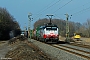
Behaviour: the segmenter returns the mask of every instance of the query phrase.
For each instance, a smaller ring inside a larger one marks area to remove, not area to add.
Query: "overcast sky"
[[[28,26],[28,13],[30,12],[32,15],[33,20],[31,24],[32,27],[30,28],[33,28],[33,24],[40,18],[40,19],[45,18],[49,18],[45,15],[49,14],[53,14],[54,16],[52,18],[64,19],[65,21],[66,17],[64,14],[68,13],[70,17],[72,15],[71,19],[68,19],[71,21],[83,23],[86,22],[87,19],[90,19],[90,0],[0,0],[0,7],[6,8],[13,17],[19,22],[21,29],[24,29],[24,26]]]

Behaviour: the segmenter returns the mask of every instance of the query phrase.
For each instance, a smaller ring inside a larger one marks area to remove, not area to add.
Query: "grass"
[[[85,43],[86,42],[90,42],[90,38],[84,38]]]

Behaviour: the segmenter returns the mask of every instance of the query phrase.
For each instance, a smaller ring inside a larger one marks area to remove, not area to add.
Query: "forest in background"
[[[20,27],[18,23],[15,19],[6,9],[7,8],[4,8],[0,7],[0,40],[6,40],[10,39],[10,33],[11,31],[14,35],[15,36],[19,35],[21,31]]]
[[[87,19],[86,22],[81,24],[80,22],[75,22],[69,21],[69,34],[71,38],[74,34],[74,33],[78,33],[83,37],[90,37],[90,19]],[[52,23],[57,25],[59,29],[59,35],[60,35],[65,37],[66,35],[66,21],[62,19],[52,19],[51,21]],[[41,19],[37,20],[34,24],[34,29],[36,29],[36,27],[43,25],[50,22],[50,20],[46,18]]]

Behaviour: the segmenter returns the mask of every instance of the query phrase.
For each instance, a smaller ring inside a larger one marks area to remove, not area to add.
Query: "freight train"
[[[48,23],[42,26],[37,27],[37,28],[34,32],[33,37],[34,35],[34,39],[45,42],[58,42],[59,41],[59,37],[58,30],[59,30],[57,26],[57,25],[50,23]]]

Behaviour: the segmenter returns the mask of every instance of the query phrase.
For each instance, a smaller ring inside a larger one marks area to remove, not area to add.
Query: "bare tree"
[[[85,24],[84,22],[84,25],[86,29],[87,37],[90,37],[90,20],[89,18]]]
[[[0,6],[0,39],[9,39],[9,32],[13,30],[15,30],[19,28],[20,31],[20,27],[19,24],[16,22],[15,17],[14,19],[12,15],[10,15],[10,13],[5,9],[7,8],[1,8]]]

